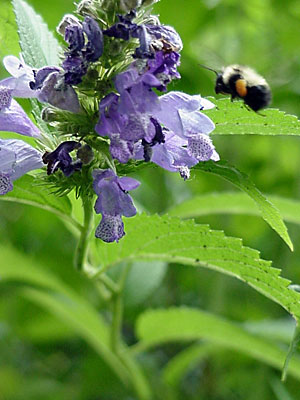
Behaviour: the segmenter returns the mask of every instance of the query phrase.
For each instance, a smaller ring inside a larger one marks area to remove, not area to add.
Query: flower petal
[[[41,135],[37,127],[34,125],[20,105],[13,99],[10,107],[6,109],[2,112],[0,112],[0,131],[6,131],[19,133],[26,136],[34,137],[39,138]]]

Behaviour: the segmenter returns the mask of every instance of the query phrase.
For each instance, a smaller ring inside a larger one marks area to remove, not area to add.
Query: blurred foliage
[[[250,0],[243,2],[236,0],[161,0],[154,8],[162,23],[173,25],[181,35],[184,43],[180,71],[182,79],[172,84],[172,89],[213,96],[214,74],[199,67],[201,63],[216,69],[231,63],[249,64],[267,79],[273,91],[273,106],[300,117],[299,101],[300,85],[299,31],[300,3],[295,0]],[[20,295],[17,282],[0,284],[0,400],[98,400],[135,399],[124,388],[96,352],[61,322],[29,300]],[[278,379],[280,372],[235,351],[217,348],[203,356],[177,385],[179,391],[175,393],[171,387],[167,388],[160,381],[161,367],[186,346],[171,344],[148,352],[140,356],[140,360],[155,391],[157,399],[254,400],[299,399],[299,382],[290,377],[284,385]],[[138,315],[148,308],[184,305],[202,309],[237,322],[255,322],[273,319],[284,319],[289,326],[290,320],[282,309],[242,283],[214,272],[173,264],[168,269],[159,286],[157,282],[140,302],[130,300],[125,310],[124,339],[130,344],[136,341],[133,326]],[[54,274],[92,304],[101,309],[103,303],[96,288],[74,271],[72,262],[75,240],[63,223],[56,217],[43,210],[7,202],[0,202],[0,240],[2,245],[14,248],[20,253],[24,253],[44,270]],[[249,175],[262,192],[300,199],[300,143],[297,137],[224,136],[214,136],[214,143],[221,157]],[[273,260],[275,266],[283,269],[283,275],[296,283],[300,283],[299,259],[300,255],[300,226],[287,224],[296,250],[292,254],[283,242],[262,220],[255,216],[228,215],[202,216],[196,219],[202,223],[209,223],[212,228],[225,230],[225,234],[243,238],[245,244],[260,250],[263,258]],[[147,168],[136,175],[143,183],[134,196],[141,209],[159,213],[193,196],[212,192],[232,190],[232,186],[219,178],[200,171],[192,171],[192,179],[184,183],[179,177],[156,168]],[[19,53],[14,17],[9,0],[2,0],[0,11],[0,56]],[[27,0],[54,30],[63,14],[73,10],[73,0],[53,0],[49,1]],[[1,64],[0,77],[7,76]],[[8,262],[0,252],[1,263]]]

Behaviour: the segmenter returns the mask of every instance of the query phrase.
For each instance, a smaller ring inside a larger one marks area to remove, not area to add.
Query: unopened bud
[[[81,26],[79,19],[74,16],[75,15],[70,14],[66,14],[63,18],[59,24],[56,29],[58,33],[62,35],[63,36],[65,35],[65,31],[67,27],[73,25],[77,25]]]
[[[120,8],[122,11],[127,13],[138,7],[140,7],[142,3],[142,0],[120,0]]]
[[[87,165],[91,163],[91,162],[94,158],[94,153],[92,149],[89,145],[85,144],[85,145],[79,148],[77,152],[77,158],[81,160],[83,165]]]

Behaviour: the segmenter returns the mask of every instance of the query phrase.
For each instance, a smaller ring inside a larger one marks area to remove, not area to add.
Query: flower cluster
[[[209,136],[215,125],[201,110],[212,108],[214,104],[198,95],[190,95],[177,91],[166,92],[170,82],[181,77],[178,71],[182,42],[179,35],[172,27],[160,24],[157,18],[143,15],[143,7],[150,1],[121,1],[120,8],[127,13],[118,15],[116,21],[108,26],[102,11],[97,10],[97,3],[91,0],[80,3],[77,12],[83,16],[83,20],[69,14],[64,17],[57,30],[64,37],[66,44],[62,64],[55,66],[45,66],[39,69],[26,65],[23,59],[10,56],[3,58],[4,66],[12,76],[0,81],[0,130],[14,132],[37,138],[40,151],[20,140],[0,140],[0,196],[12,190],[13,181],[28,172],[47,165],[45,180],[55,175],[57,185],[65,185],[70,189],[80,186],[82,195],[90,198],[96,195],[95,212],[103,216],[95,232],[96,237],[106,242],[119,241],[125,235],[122,217],[132,217],[137,213],[132,200],[128,192],[141,185],[137,180],[124,176],[118,177],[118,170],[126,171],[126,163],[133,165],[140,162],[152,162],[169,171],[178,172],[186,180],[190,175],[190,168],[203,161],[218,161],[219,157]],[[34,98],[47,106],[48,113],[42,112],[42,118],[52,126],[56,132],[53,137],[34,125],[13,97]],[[51,120],[44,118],[51,112]],[[122,51],[125,58],[120,62]],[[116,45],[120,51],[116,56]]]

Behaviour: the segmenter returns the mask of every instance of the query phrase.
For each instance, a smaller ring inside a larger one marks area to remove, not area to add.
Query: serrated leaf
[[[281,369],[284,361],[286,352],[278,345],[267,340],[249,333],[237,324],[206,312],[194,309],[182,307],[183,308],[176,308],[146,311],[138,318],[136,328],[136,333],[140,341],[135,350],[144,350],[154,346],[169,342],[191,341],[199,339],[203,339],[216,345],[240,352],[276,368]],[[295,357],[290,363],[289,373],[296,378],[300,380],[300,357]]]
[[[243,281],[280,305],[297,318],[300,318],[300,294],[288,288],[290,281],[280,277],[280,270],[271,267],[271,262],[260,259],[259,251],[243,246],[241,239],[226,237],[223,232],[212,230],[206,225],[199,225],[191,220],[183,221],[177,218],[166,216],[160,217],[156,215],[150,217],[143,214],[126,220],[126,235],[120,243],[104,244],[98,241],[99,260],[101,260],[103,271],[123,261],[146,260],[159,260],[178,263],[211,269],[233,276]]]
[[[243,214],[256,216],[260,216],[261,214],[258,208],[252,200],[245,193],[235,192],[214,192],[193,197],[175,206],[168,210],[168,214],[172,216],[177,216],[183,218],[193,218],[213,214]],[[290,199],[268,194],[267,197],[278,210],[285,221],[297,224],[300,224],[300,201]]]
[[[225,161],[213,162],[212,160],[207,162],[202,162],[193,167],[196,169],[215,174],[227,180],[243,191],[255,201],[259,209],[264,220],[274,229],[290,248],[293,252],[293,245],[288,233],[287,227],[286,227],[278,210],[257,188],[247,175],[241,172],[236,168],[230,165]]]
[[[61,49],[58,42],[50,31],[40,15],[37,14],[32,7],[22,0],[12,0],[17,22],[21,48],[24,59],[27,64],[35,68],[40,68],[47,65],[59,65],[59,56]]]
[[[287,114],[277,109],[268,108],[261,111],[261,114],[258,114],[253,111],[249,111],[244,105],[242,101],[237,101],[231,102],[230,99],[221,99],[209,98],[216,106],[216,108],[210,110],[202,111],[203,112],[212,119],[216,126],[215,130],[212,133],[212,135],[244,135],[248,134],[263,135],[300,135],[300,122],[296,116]]]
[[[51,194],[48,190],[41,186],[37,184],[33,176],[25,175],[20,178],[14,182],[14,190],[10,192],[3,196],[0,196],[0,200],[5,201],[11,201],[30,205],[41,208],[56,214],[64,218],[67,216],[70,217],[72,212],[72,206],[70,201],[67,196],[60,197],[54,194]],[[70,218],[67,219],[75,225],[77,223]]]

